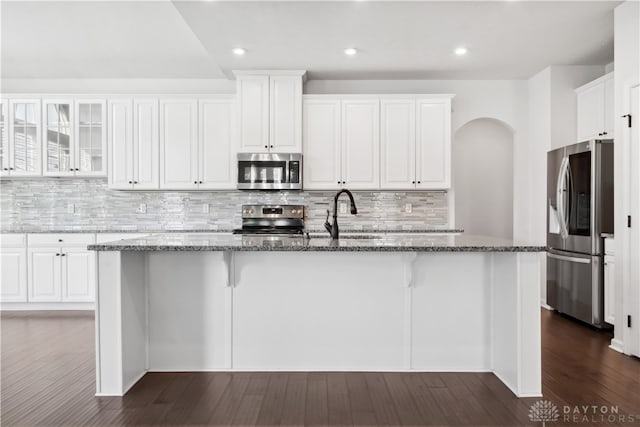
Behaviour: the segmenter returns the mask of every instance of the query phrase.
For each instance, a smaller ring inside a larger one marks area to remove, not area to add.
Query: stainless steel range
[[[242,205],[242,228],[233,231],[234,234],[272,236],[302,236],[304,231],[304,205]]]

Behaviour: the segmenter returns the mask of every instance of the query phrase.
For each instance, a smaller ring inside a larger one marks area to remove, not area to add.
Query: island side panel
[[[148,262],[149,304],[149,371],[193,371],[231,369],[228,345],[225,341],[231,328],[230,321],[231,289],[227,287],[227,268],[223,252],[194,251],[186,252],[149,252],[147,258]]]
[[[492,365],[494,373],[519,397],[534,397],[541,396],[541,352],[539,295],[540,283],[540,268],[541,254],[533,251],[532,253],[493,253],[492,280]]]
[[[98,276],[96,310],[96,395],[122,395],[145,374],[146,367],[146,305],[145,282],[145,258],[143,253],[126,253],[115,251],[98,252]]]
[[[452,252],[420,253],[414,264],[414,274],[412,316],[412,344],[411,366],[414,370],[431,371],[490,371],[490,254],[483,252],[470,252],[466,253]]]
[[[233,299],[233,368],[241,370],[399,370],[404,368],[405,316],[404,257],[399,253],[332,252],[248,252],[235,254],[235,285]]]

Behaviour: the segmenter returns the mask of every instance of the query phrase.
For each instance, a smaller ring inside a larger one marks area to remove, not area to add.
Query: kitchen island
[[[96,312],[97,395],[122,395],[148,371],[493,371],[518,397],[541,395],[539,290],[542,277],[540,264],[545,247],[516,245],[506,240],[460,234],[388,234],[343,236],[338,242],[325,237],[267,237],[201,233],[189,234],[170,233],[88,246],[98,252],[98,282]]]

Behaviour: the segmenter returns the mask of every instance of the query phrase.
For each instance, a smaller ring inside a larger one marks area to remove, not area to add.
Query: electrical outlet
[[[140,213],[145,214],[147,211],[147,205],[144,203],[139,204],[138,213]]]
[[[73,204],[68,204],[67,207],[67,213],[71,214],[75,213],[75,205]]]
[[[410,203],[406,203],[404,207],[404,212],[407,213],[411,213],[412,211],[412,204]]]
[[[207,203],[206,203],[202,205],[202,213],[207,214],[209,213],[210,209],[210,205]]]
[[[339,205],[339,213],[344,214],[348,213],[347,212],[347,203],[345,202],[340,202]]]

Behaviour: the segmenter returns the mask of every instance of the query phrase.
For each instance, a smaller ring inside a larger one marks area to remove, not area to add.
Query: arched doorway
[[[464,229],[467,234],[492,236],[511,239],[513,235],[513,131],[509,126],[497,119],[482,118],[468,122],[455,133],[453,145],[453,184],[455,199],[455,226]]]

